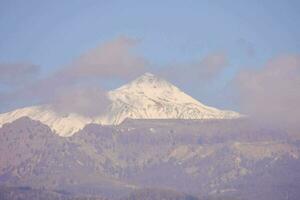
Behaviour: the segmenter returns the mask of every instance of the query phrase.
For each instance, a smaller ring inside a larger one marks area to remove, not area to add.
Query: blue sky
[[[30,62],[41,67],[42,75],[46,76],[60,69],[85,52],[117,37],[124,36],[138,40],[138,44],[135,48],[135,52],[151,63],[150,71],[157,71],[177,63],[189,63],[203,58],[215,52],[224,52],[229,59],[229,67],[203,87],[187,82],[179,82],[175,79],[170,81],[180,84],[179,86],[193,96],[209,104],[224,108],[239,108],[230,101],[219,100],[226,90],[226,86],[241,68],[253,68],[261,66],[271,58],[281,55],[292,54],[298,54],[300,50],[300,1],[294,0],[280,0],[276,1],[266,0],[237,1],[223,0],[194,1],[190,0],[182,1],[104,1],[80,0],[65,1],[59,0],[44,1],[32,0],[22,1],[14,0],[0,0],[0,63]],[[119,80],[107,85],[108,89],[119,84]]]

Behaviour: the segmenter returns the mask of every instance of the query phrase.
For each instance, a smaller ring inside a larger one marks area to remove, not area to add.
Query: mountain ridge
[[[0,186],[25,187],[55,191],[64,191],[74,196],[99,195],[107,198],[118,199],[126,195],[140,197],[139,189],[148,188],[170,189],[204,199],[237,199],[234,197],[242,197],[246,200],[254,199],[263,200],[270,199],[277,200],[285,199],[287,192],[292,199],[299,199],[299,169],[300,141],[290,138],[282,132],[256,126],[246,118],[239,120],[220,120],[186,121],[186,123],[171,123],[160,120],[150,123],[146,120],[142,122],[135,120],[119,126],[103,126],[96,124],[87,126],[72,137],[62,138],[55,134],[43,123],[24,117],[0,128],[0,160],[2,164],[0,168]],[[151,196],[147,199],[152,199],[157,193],[151,190],[150,192],[142,192],[142,196]]]
[[[60,136],[70,136],[81,129],[86,125],[90,123],[96,123],[106,125],[117,125],[124,121],[126,118],[135,119],[232,119],[241,117],[239,113],[232,111],[221,110],[211,107],[205,105],[188,95],[172,84],[161,78],[150,73],[145,73],[145,74],[130,82],[114,90],[108,92],[107,95],[111,103],[106,112],[94,117],[88,117],[74,113],[70,113],[66,115],[57,112],[49,105],[41,105],[22,108],[6,113],[0,114],[0,128],[3,124],[11,122],[21,117],[27,116],[34,120],[38,120],[47,125]]]

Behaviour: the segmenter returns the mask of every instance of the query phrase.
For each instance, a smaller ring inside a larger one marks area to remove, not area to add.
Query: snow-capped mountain
[[[150,73],[146,73],[130,83],[108,93],[109,98],[112,102],[112,103],[106,115],[100,119],[101,123],[106,124],[119,124],[127,118],[138,119],[227,119],[236,118],[240,116],[238,113],[231,111],[224,111],[204,105],[190,96],[184,93],[178,88],[165,80]]]
[[[67,115],[63,115],[57,112],[49,105],[42,105],[40,106],[35,106],[27,107],[19,109],[6,113],[0,115],[0,128],[3,124],[12,122],[22,117],[28,117],[34,120],[40,121],[45,124],[51,128],[51,130],[55,132],[61,136],[70,136],[81,129],[87,124],[92,123],[93,119],[75,113],[71,113]]]
[[[240,114],[232,111],[225,111],[204,105],[183,92],[181,90],[170,83],[150,73],[146,73],[130,83],[107,93],[108,97],[111,101],[111,104],[106,112],[101,114],[99,112],[99,116],[92,118],[72,113],[65,115],[58,113],[49,105],[33,106],[19,109],[6,113],[0,115],[0,126],[13,121],[21,117],[26,116],[34,120],[38,120],[47,125],[54,131],[61,136],[70,136],[82,128],[87,124],[92,123],[96,123],[108,125],[113,124],[119,124],[127,118],[138,119],[231,119],[240,117]]]

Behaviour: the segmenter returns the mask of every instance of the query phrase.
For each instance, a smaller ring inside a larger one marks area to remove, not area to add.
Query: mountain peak
[[[109,92],[109,98],[112,100],[112,104],[106,116],[100,121],[105,124],[118,124],[127,118],[136,119],[230,119],[239,117],[239,114],[234,112],[219,110],[215,108],[207,106],[181,91],[180,89],[163,79],[150,73],[146,73],[129,83],[115,90]]]
[[[148,73],[145,73],[137,78],[130,83],[134,83],[138,84],[143,83],[148,83],[152,84],[158,82],[166,82],[166,81],[158,76],[155,75],[151,73],[147,72]]]
[[[142,75],[139,77],[155,77],[155,75],[149,72],[147,72]]]
[[[148,72],[140,76],[134,80],[126,84],[115,90],[114,91],[126,90],[135,91],[146,91],[150,92],[152,89],[152,92],[160,90],[165,90],[163,91],[175,89],[176,87],[167,81],[162,78],[151,73]]]

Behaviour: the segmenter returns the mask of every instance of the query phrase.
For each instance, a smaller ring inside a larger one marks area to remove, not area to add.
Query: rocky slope
[[[41,123],[26,117],[0,127],[0,185],[19,187],[43,188],[53,191],[58,190],[77,195],[98,195],[108,198],[117,199],[144,188],[170,189],[204,199],[241,199],[276,200],[288,198],[296,200],[300,194],[299,182],[300,178],[299,168],[300,142],[286,136],[284,132],[263,127],[258,127],[248,121],[239,119],[233,120],[210,120],[206,121],[188,120],[128,120],[117,126],[101,126],[97,124],[91,124],[71,137],[63,138],[53,134],[49,128]]]
[[[80,196],[75,196],[71,194],[61,191],[51,191],[44,189],[33,189],[29,187],[10,187],[0,186],[0,199],[3,200],[108,200],[110,199],[100,197]]]

